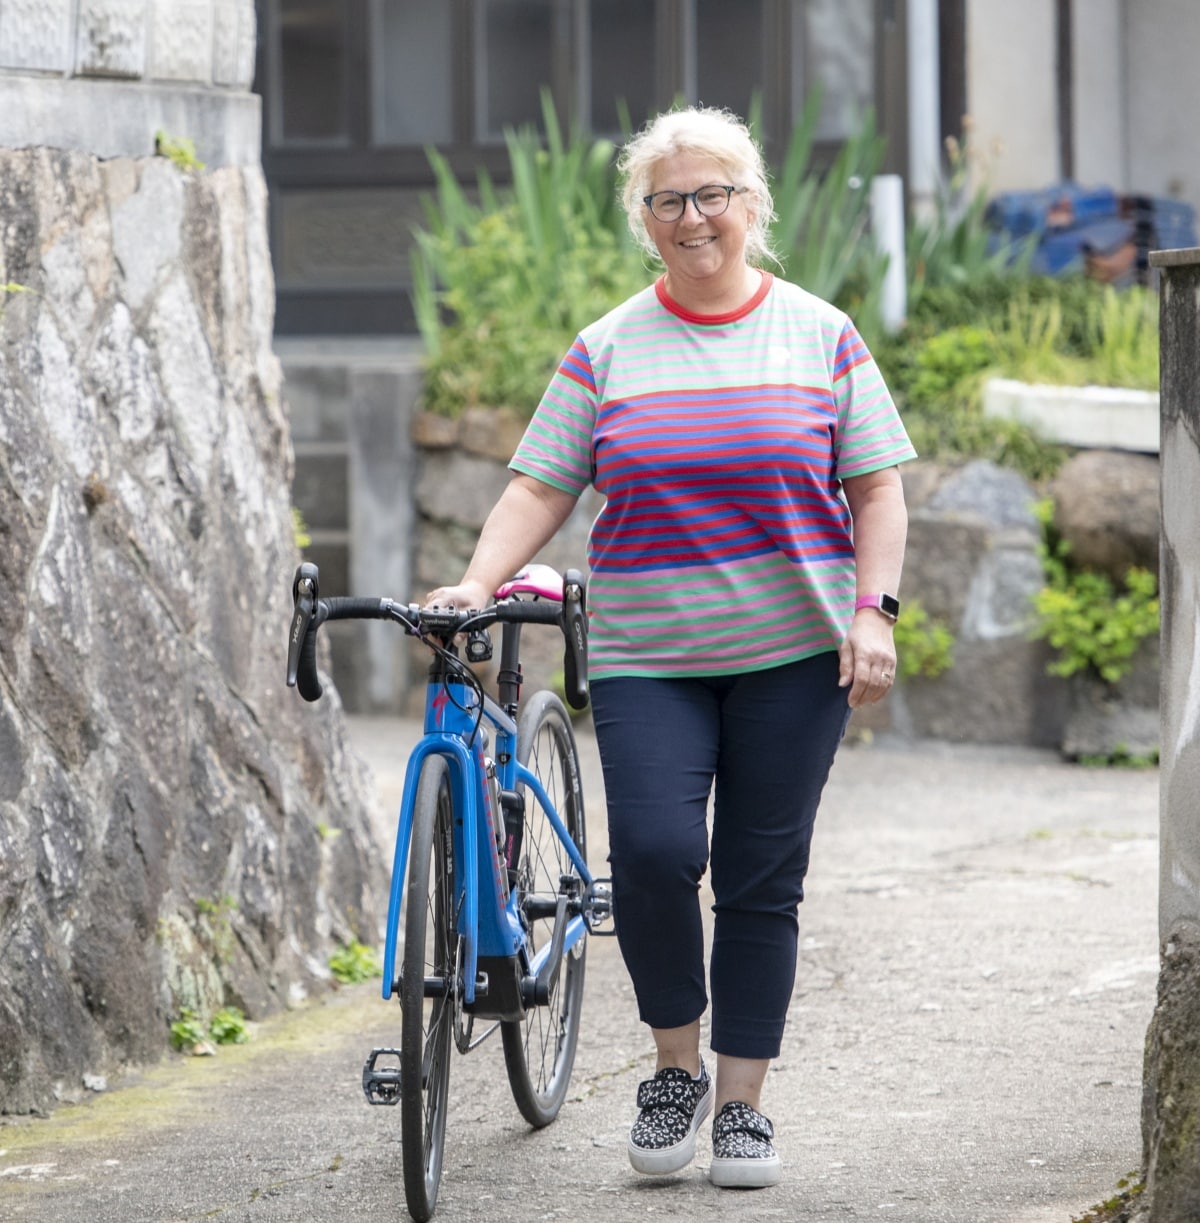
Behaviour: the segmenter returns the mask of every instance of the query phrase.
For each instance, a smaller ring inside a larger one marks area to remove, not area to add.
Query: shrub
[[[478,204],[469,200],[444,158],[431,149],[428,154],[436,175],[437,196],[426,204],[426,227],[416,230],[413,269],[415,315],[428,352],[424,397],[426,409],[453,417],[469,404],[510,406],[530,416],[556,366],[580,329],[648,283],[652,277],[630,237],[617,198],[613,145],[575,132],[565,141],[548,94],[543,98],[545,145],[532,127],[505,133],[513,186],[501,193],[483,171],[477,177]]]
[[[329,959],[330,972],[340,984],[357,984],[382,975],[382,969],[376,950],[356,940],[339,948]]]
[[[1037,620],[1034,636],[1045,639],[1058,654],[1048,666],[1049,673],[1065,677],[1080,673],[1091,673],[1112,684],[1117,682],[1130,670],[1134,656],[1142,641],[1159,630],[1160,616],[1157,576],[1141,567],[1130,567],[1120,588],[1105,574],[1075,568],[1071,563],[1069,544],[1056,535],[1052,527],[1053,503],[1045,500],[1036,508],[1043,525],[1042,561],[1047,583],[1035,597]]]
[[[898,672],[901,677],[920,676],[933,679],[953,666],[954,637],[949,627],[939,620],[932,619],[918,600],[906,600],[903,614],[895,625],[893,634],[896,647]]]

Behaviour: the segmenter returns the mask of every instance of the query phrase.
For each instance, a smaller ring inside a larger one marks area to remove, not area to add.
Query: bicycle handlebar
[[[306,562],[297,569],[293,583],[294,610],[289,634],[287,686],[297,688],[304,701],[316,702],[323,693],[316,662],[316,633],[326,620],[353,619],[379,619],[400,623],[408,634],[421,638],[434,637],[450,643],[459,633],[485,628],[494,623],[554,624],[564,635],[564,683],[567,703],[579,711],[588,704],[587,661],[587,629],[584,579],[577,570],[568,570],[563,579],[563,601],[504,599],[481,610],[434,609],[399,604],[388,598],[335,597],[320,599],[318,566]]]

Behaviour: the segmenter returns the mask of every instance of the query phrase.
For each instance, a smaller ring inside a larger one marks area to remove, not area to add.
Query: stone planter
[[[1116,449],[1157,454],[1159,449],[1159,397],[1157,392],[1097,386],[1077,387],[1031,384],[1008,379],[992,379],[984,386],[983,405],[985,415],[1030,426],[1047,441],[1090,449]]]

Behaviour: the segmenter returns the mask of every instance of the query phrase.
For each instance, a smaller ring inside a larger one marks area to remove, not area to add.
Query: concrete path
[[[531,1133],[511,1102],[497,1039],[452,1064],[449,1140],[438,1221],[596,1220],[879,1220],[912,1223],[1072,1223],[1140,1164],[1141,1046],[1156,992],[1157,773],[1095,770],[1066,765],[1047,752],[881,742],[842,749],[819,818],[802,924],[800,962],[784,1052],[770,1075],[765,1108],[774,1121],[786,1175],[774,1190],[744,1193],[715,1190],[706,1182],[707,1136],[692,1169],[657,1181],[631,1172],[624,1148],[637,1082],[652,1071],[652,1058],[613,939],[590,945],[584,1020],[571,1097],[553,1126]],[[396,1111],[364,1105],[358,1083],[364,1053],[398,1038],[398,1010],[371,986],[348,989],[260,1027],[252,1043],[205,1060],[174,1058],[79,1107],[62,1108],[49,1120],[0,1119],[0,1219],[95,1223],[153,1220],[405,1220]],[[352,719],[351,736],[377,775],[383,836],[388,836],[413,723]],[[592,866],[603,863],[603,796],[594,742],[583,732]]]

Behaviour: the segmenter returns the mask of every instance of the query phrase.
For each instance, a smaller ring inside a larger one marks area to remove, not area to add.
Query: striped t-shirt
[[[853,614],[855,571],[849,510],[840,494],[840,481],[916,457],[876,365],[848,317],[806,291],[764,273],[760,289],[745,306],[730,314],[696,316],[669,299],[661,279],[582,331],[552,379],[511,464],[512,469],[576,495],[592,484],[607,498],[589,536],[590,675],[602,677],[710,675],[768,668],[837,648]]]

